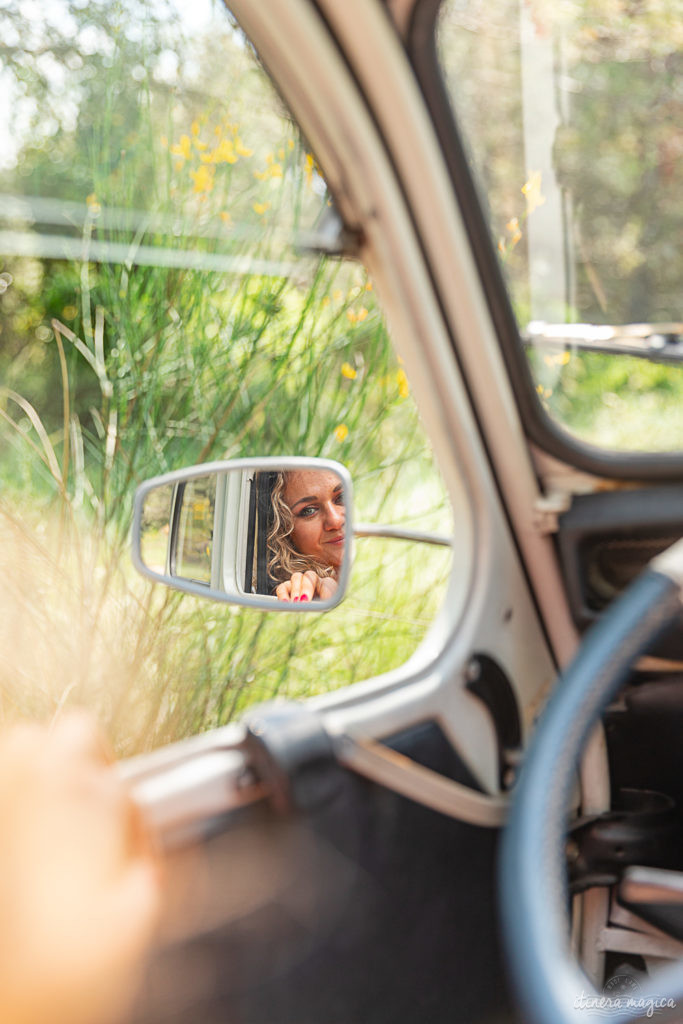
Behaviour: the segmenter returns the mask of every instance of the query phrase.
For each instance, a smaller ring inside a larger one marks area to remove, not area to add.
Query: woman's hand
[[[312,570],[308,570],[304,573],[298,572],[293,573],[290,579],[281,583],[276,589],[275,594],[279,601],[303,602],[317,598],[324,600],[330,599],[337,589],[337,581],[331,577],[322,577]]]
[[[13,1024],[104,1024],[119,1019],[133,995],[142,961],[152,936],[160,900],[159,870],[143,830],[139,814],[114,770],[107,750],[95,727],[84,714],[69,714],[58,720],[51,730],[35,725],[18,725],[0,736],[0,906],[0,1020]]]

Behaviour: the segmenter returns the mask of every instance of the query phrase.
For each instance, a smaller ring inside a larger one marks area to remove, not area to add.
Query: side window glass
[[[415,651],[441,604],[450,565],[450,549],[373,538],[357,539],[350,592],[344,604],[326,616],[269,614],[211,604],[149,585],[131,570],[128,537],[135,486],[147,477],[213,459],[291,454],[330,457],[346,463],[354,479],[357,520],[451,533],[450,508],[399,359],[393,353],[372,283],[361,266],[317,254],[316,237],[333,208],[321,172],[238,26],[218,4],[192,3],[85,5],[59,0],[39,17],[3,9],[0,19],[8,56],[1,76],[6,99],[0,119],[0,433],[2,555],[10,610],[0,619],[22,651],[24,677],[2,691],[2,714],[52,715],[71,699],[96,705],[124,755],[226,722],[254,701],[324,692],[397,666]],[[199,490],[183,497],[181,553],[189,576],[209,581],[211,495]],[[163,567],[165,518],[175,497],[169,488],[152,511],[149,559]]]
[[[680,85],[683,35],[680,5],[650,0],[636,5],[598,1],[572,3],[445,0],[440,11],[437,38],[440,63],[458,125],[464,136],[542,406],[569,434],[603,448],[650,452],[683,450],[680,279],[681,275],[683,104]]]

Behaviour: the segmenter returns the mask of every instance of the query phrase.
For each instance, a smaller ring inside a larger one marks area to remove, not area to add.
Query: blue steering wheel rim
[[[569,945],[569,899],[565,851],[568,810],[580,754],[602,712],[627,679],[636,660],[681,617],[681,595],[679,585],[665,573],[648,569],[615,601],[586,636],[575,659],[561,676],[536,728],[515,787],[509,821],[503,837],[500,865],[501,908],[503,935],[513,984],[528,1024],[575,1024],[607,1019],[599,1009],[600,996],[572,958]],[[679,970],[658,986],[656,996],[678,1002],[683,994],[683,972]],[[643,1010],[627,1009],[608,1013],[611,1024],[639,1020]]]

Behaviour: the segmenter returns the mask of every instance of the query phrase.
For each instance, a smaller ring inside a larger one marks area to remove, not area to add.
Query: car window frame
[[[618,480],[641,480],[645,482],[668,482],[679,480],[683,472],[683,452],[638,453],[602,449],[574,437],[553,420],[540,403],[508,292],[458,126],[438,58],[436,32],[439,12],[444,0],[416,0],[406,22],[404,44],[433,123],[463,218],[466,230],[527,438],[549,455],[586,473]]]

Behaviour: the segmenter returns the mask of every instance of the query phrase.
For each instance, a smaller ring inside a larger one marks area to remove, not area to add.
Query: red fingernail
[[[294,597],[292,600],[295,602],[299,601],[301,599],[298,597]]]
[[[305,595],[301,595],[300,600],[301,601],[307,601],[309,600],[308,596],[304,594]]]

